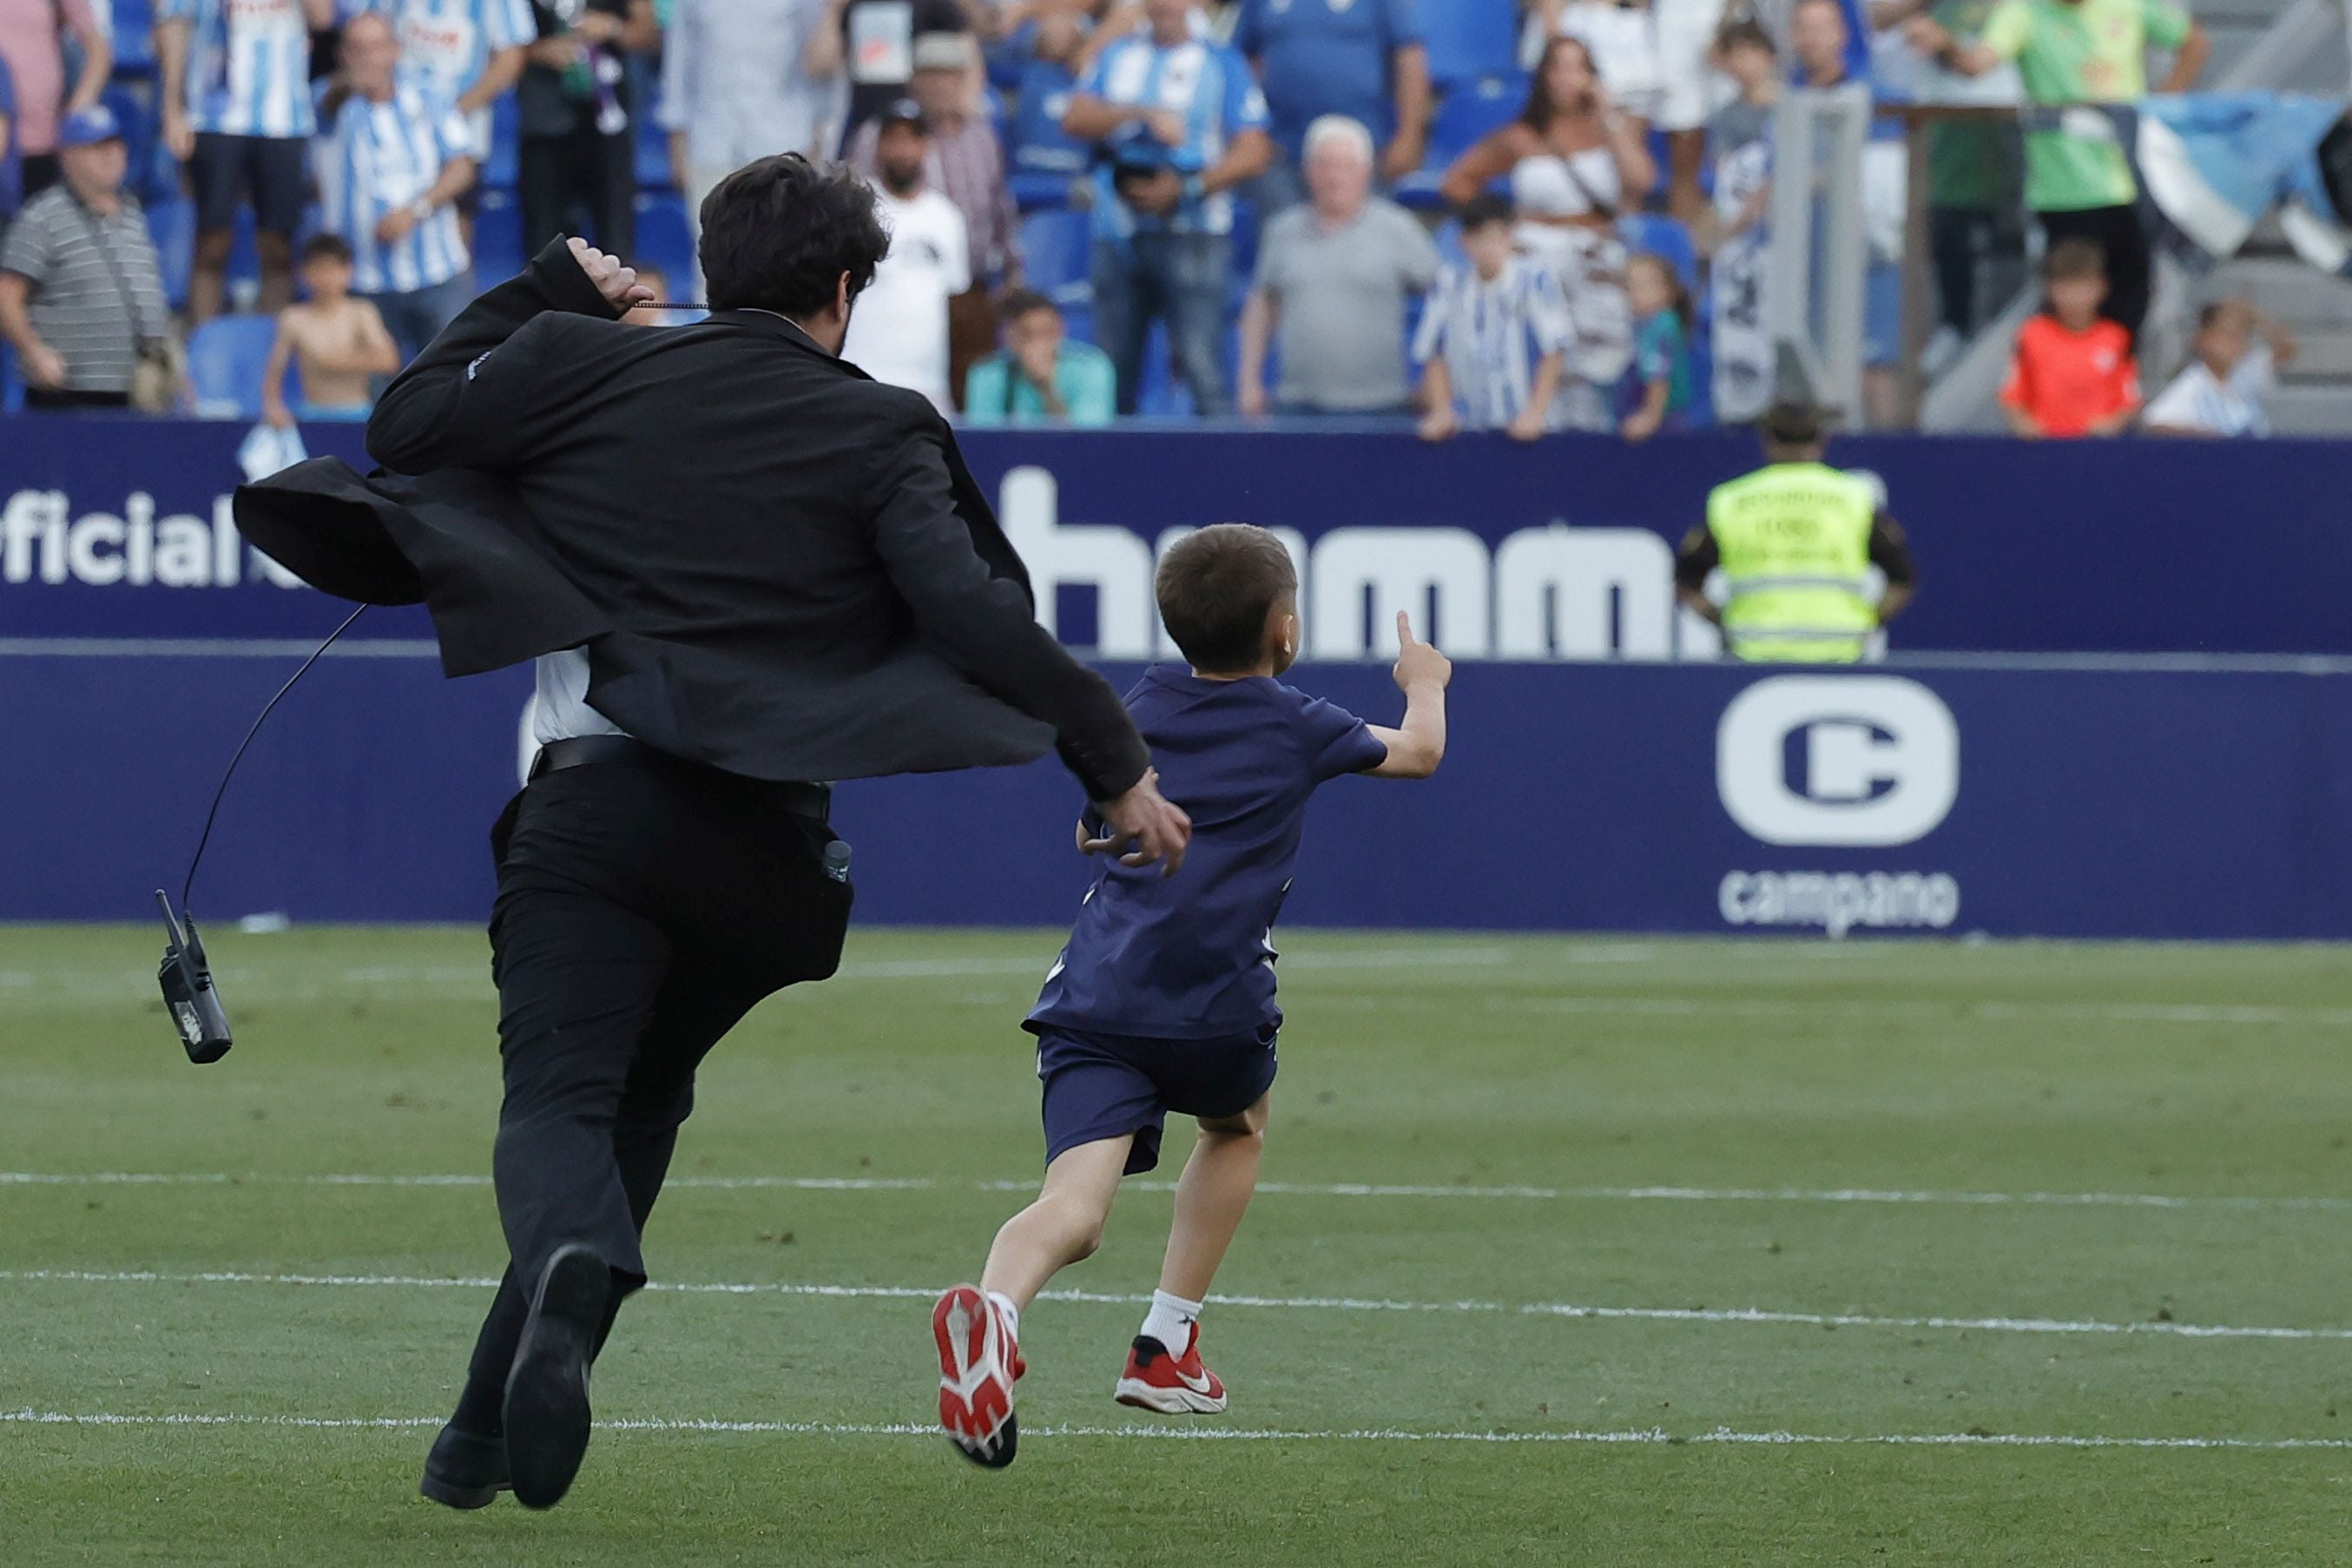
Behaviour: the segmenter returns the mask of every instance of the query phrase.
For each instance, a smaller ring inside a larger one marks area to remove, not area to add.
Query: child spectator
[[[2100,314],[2108,289],[2101,247],[2088,240],[2066,239],[2053,247],[2045,261],[2046,296],[2043,310],[2028,320],[2020,331],[2011,372],[2000,397],[2012,432],[2024,438],[2116,436],[2127,428],[2141,405],[2141,392],[2129,331]]]
[[[1621,434],[1630,442],[1643,442],[1664,428],[1679,428],[1692,399],[1689,339],[1694,312],[1688,291],[1672,263],[1654,254],[1636,255],[1627,265],[1627,291],[1637,326],[1629,387],[1639,398],[1621,424]]]
[[[2294,338],[2282,327],[2258,315],[2249,300],[2232,298],[2208,303],[2201,310],[2190,363],[2147,405],[2143,426],[2152,435],[2212,437],[2266,437],[2272,432],[2260,399],[2275,385],[2275,370],[2292,362],[2297,350]]]
[[[1186,536],[1165,554],[1154,585],[1163,621],[1192,668],[1155,667],[1126,699],[1163,770],[1166,793],[1188,810],[1195,826],[1181,878],[1112,858],[1098,876],[1026,1026],[1037,1036],[1048,1161],[1041,1195],[998,1232],[979,1284],[952,1287],[935,1305],[942,1426],[973,1462],[999,1468],[1015,1458],[1014,1384],[1025,1369],[1018,1346],[1020,1314],[1057,1271],[1094,1253],[1122,1175],[1154,1169],[1168,1113],[1197,1116],[1201,1132],[1179,1183],[1161,1279],[1115,1390],[1119,1403],[1170,1414],[1222,1412],[1227,1395],[1201,1358],[1197,1318],[1256,1184],[1280,1022],[1271,932],[1296,867],[1307,803],[1318,785],[1346,773],[1427,778],[1444,756],[1449,661],[1398,619],[1402,652],[1393,673],[1406,698],[1402,728],[1384,730],[1277,681],[1297,654],[1297,574],[1286,547],[1264,529],[1224,523]],[[1123,847],[1089,811],[1077,830],[1085,852],[1117,857]]]
[[[1051,423],[1085,426],[1110,424],[1116,413],[1116,374],[1108,354],[1093,345],[1068,341],[1062,313],[1050,299],[1031,290],[1013,290],[999,307],[1004,349],[976,363],[966,376],[964,420],[974,426]]]
[[[1541,263],[1514,248],[1514,208],[1508,198],[1488,193],[1465,203],[1461,215],[1461,240],[1470,265],[1448,264],[1428,300],[1414,338],[1413,357],[1424,368],[1420,389],[1425,411],[1418,429],[1424,440],[1442,441],[1463,430],[1504,430],[1517,440],[1533,440],[1547,432],[1574,331],[1559,282]]]
[[[1771,197],[1771,128],[1784,75],[1770,35],[1753,19],[1727,22],[1716,37],[1715,58],[1724,73],[1738,84],[1738,97],[1717,111],[1708,126],[1708,154],[1713,163],[1713,209],[1700,237],[1711,258],[1713,399],[1718,418],[1726,423],[1747,423],[1761,416],[1772,398],[1774,361],[1772,346],[1763,322],[1765,279],[1769,249],[1766,226]]]
[[[399,350],[374,303],[352,296],[354,265],[352,247],[337,235],[320,234],[307,243],[300,256],[299,271],[309,300],[289,305],[278,316],[278,333],[263,374],[263,417],[272,426],[285,429],[299,421],[364,421],[373,407],[372,377],[394,374],[402,363]],[[285,396],[285,376],[289,363],[299,370],[301,396],[290,405]]]

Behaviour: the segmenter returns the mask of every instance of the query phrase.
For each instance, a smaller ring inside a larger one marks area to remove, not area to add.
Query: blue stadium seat
[[[1021,241],[1028,284],[1065,306],[1091,300],[1090,241],[1091,217],[1086,212],[1063,209],[1035,212],[1023,221]]]
[[[0,342],[0,415],[14,415],[21,412],[24,403],[24,386],[17,370],[16,354],[12,346]]]
[[[156,68],[152,35],[154,18],[152,0],[113,0],[111,37],[116,74],[141,77],[152,74]]]
[[[149,110],[141,97],[121,85],[110,85],[102,92],[101,103],[114,114],[124,133],[128,174],[126,183],[134,195],[144,195],[161,139],[156,116]],[[174,176],[172,188],[176,189],[176,167]],[[164,153],[164,162],[169,163],[168,153]]]
[[[487,289],[520,274],[527,260],[524,251],[520,207],[509,192],[496,188],[486,191],[476,220],[473,252],[478,287]]]
[[[1492,73],[1456,84],[1447,92],[1432,121],[1427,154],[1423,168],[1400,182],[1395,196],[1406,206],[1433,207],[1440,204],[1438,187],[1447,168],[1463,153],[1493,131],[1511,121],[1525,104],[1529,80],[1524,72]]]
[[[1516,63],[1519,26],[1518,9],[1505,0],[1443,0],[1438,4],[1419,7],[1432,79],[1443,88],[1481,76],[1510,71]]]
[[[486,191],[512,191],[517,184],[520,119],[516,95],[511,90],[494,101],[491,113],[491,147],[481,169],[480,183]]]
[[[189,374],[194,389],[196,415],[201,418],[253,419],[260,416],[262,376],[275,335],[275,321],[259,315],[239,314],[218,317],[196,329],[187,345]]]
[[[667,192],[639,195],[636,204],[636,252],[632,264],[649,265],[663,269],[674,297],[691,288],[695,264],[695,243],[683,196]]]
[[[1663,215],[1628,214],[1618,219],[1619,235],[1631,254],[1650,253],[1663,258],[1672,265],[1696,301],[1700,291],[1696,244],[1688,228],[1678,220]]]
[[[1015,171],[1008,174],[1008,185],[1019,211],[1024,215],[1041,211],[1064,208],[1068,205],[1073,177],[1066,174],[1046,171]]]

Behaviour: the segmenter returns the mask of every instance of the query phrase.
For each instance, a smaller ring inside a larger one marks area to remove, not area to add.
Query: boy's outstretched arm
[[[1369,725],[1371,733],[1386,745],[1388,755],[1381,764],[1364,771],[1371,776],[1422,779],[1432,775],[1444,757],[1447,729],[1444,694],[1453,671],[1452,662],[1435,647],[1414,639],[1407,613],[1397,616],[1402,655],[1394,667],[1394,679],[1406,697],[1405,714],[1398,729]]]

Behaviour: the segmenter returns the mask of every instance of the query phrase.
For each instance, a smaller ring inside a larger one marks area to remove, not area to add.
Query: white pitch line
[[[2192,1209],[2352,1211],[2352,1198],[2323,1195],[2196,1195],[2118,1193],[1981,1192],[1865,1188],[1716,1188],[1681,1185],[1579,1186],[1265,1182],[1255,1188],[1260,1194],[1325,1197],[1580,1202],[1663,1202],[1990,1206],[2120,1207],[2173,1210]],[[267,1173],[0,1172],[0,1186],[283,1184],[409,1189],[477,1189],[491,1185],[490,1176],[472,1173]],[[1038,1187],[1034,1178],[953,1180],[923,1177],[689,1176],[670,1177],[665,1188],[728,1191],[1026,1193]],[[1166,1193],[1175,1190],[1171,1181],[1137,1181],[1124,1184],[1129,1190]]]
[[[1024,1426],[1024,1437],[1092,1438],[1228,1442],[1342,1442],[1658,1446],[2033,1447],[2091,1449],[2297,1451],[2352,1449],[2352,1438],[2268,1438],[1988,1433],[1817,1434],[1784,1430],[1742,1431],[1723,1427],[1678,1434],[1661,1428],[1497,1431],[1392,1428],[1261,1428],[1137,1424],[1108,1426],[1071,1425]],[[26,1409],[0,1412],[0,1425],[124,1428],[257,1426],[317,1430],[410,1430],[439,1427],[446,1416],[327,1417],[255,1415],[70,1413]],[[913,1423],[837,1423],[745,1420],[639,1418],[599,1421],[596,1427],[606,1432],[940,1438],[938,1426]]]
[[[2133,1321],[2011,1316],[1884,1315],[1740,1309],[1622,1307],[1564,1302],[1508,1303],[1486,1300],[1422,1301],[1354,1297],[1277,1297],[1220,1293],[1213,1299],[1223,1307],[1313,1311],[1502,1315],[1591,1320],[1825,1328],[1927,1329],[2054,1335],[2154,1335],[2190,1339],[2352,1342],[2352,1328],[2221,1325],[2163,1321]],[[54,1282],[107,1284],[237,1285],[338,1289],[496,1289],[495,1278],[197,1271],[29,1269],[0,1271],[0,1282]],[[934,1300],[940,1287],[835,1285],[777,1282],[655,1281],[645,1288],[657,1294],[790,1297],[842,1300]],[[1043,1300],[1092,1304],[1148,1305],[1150,1295],[1055,1289],[1043,1292]]]
[[[2097,1022],[2272,1026],[2300,1024],[2326,1026],[2352,1026],[2352,1008],[2255,1005],[2140,1004],[1962,1001],[1942,1002],[1916,999],[1817,999],[1580,995],[1577,996],[1499,996],[1487,999],[1488,1011],[1636,1016],[1842,1019],[1920,1018],[1946,1022]]]

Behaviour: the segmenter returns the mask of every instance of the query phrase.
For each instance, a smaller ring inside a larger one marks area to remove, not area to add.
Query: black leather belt
[[[706,775],[732,788],[754,790],[772,800],[779,808],[822,823],[828,819],[832,786],[823,784],[760,780],[676,756],[625,735],[594,735],[559,740],[541,747],[529,774],[533,781],[546,774],[592,763],[623,760],[649,761]]]

